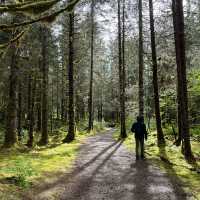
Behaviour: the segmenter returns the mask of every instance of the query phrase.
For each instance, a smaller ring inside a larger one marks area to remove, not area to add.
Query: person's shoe
[[[140,156],[136,155],[136,159],[138,162],[139,158],[139,157]]]

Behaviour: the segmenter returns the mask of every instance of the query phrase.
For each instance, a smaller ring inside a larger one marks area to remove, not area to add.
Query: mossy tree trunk
[[[18,108],[17,117],[18,121],[17,119],[18,125],[17,124],[18,133],[18,140],[20,141],[22,138],[22,91],[21,76],[18,81]]]
[[[176,0],[174,3],[174,10],[173,8],[174,16],[174,22],[175,42],[177,70],[178,90],[178,92],[177,90],[179,100],[178,101],[180,108],[181,116],[180,121],[181,119],[181,129],[182,145],[183,151],[185,158],[189,161],[193,161],[194,159],[191,148],[190,139],[189,123],[188,114],[188,102],[187,87],[186,66],[185,44],[185,36],[184,23],[183,2],[182,0]]]
[[[60,88],[59,83],[59,65],[57,65],[56,68],[56,110],[57,120],[61,119],[60,118],[60,109],[59,94],[59,86]]]
[[[64,121],[65,111],[65,97],[64,88],[65,90],[64,85],[64,76],[65,72],[64,61],[63,55],[62,57],[62,76],[61,80],[62,84],[61,95],[61,120]]]
[[[69,51],[68,62],[69,60],[68,67],[68,87],[69,85],[68,92],[69,97],[68,108],[68,133],[66,137],[63,141],[64,143],[68,143],[72,142],[75,138],[75,129],[74,110],[74,63],[73,65],[74,59],[74,11],[72,11],[69,15]]]
[[[42,27],[41,29],[42,45],[42,126],[41,135],[41,139],[39,143],[41,145],[46,145],[48,142],[48,73],[47,56],[47,29],[46,27]]]
[[[37,112],[37,131],[40,132],[41,130],[42,124],[41,109],[41,100],[42,102],[41,90],[42,86],[41,81],[42,76],[41,78],[42,61],[40,57],[38,64],[39,65],[39,69],[37,84],[37,104],[36,108]]]
[[[35,98],[36,82],[36,78],[35,76],[33,81],[32,79],[30,80],[31,84],[31,99],[30,104],[29,119],[29,140],[28,138],[27,146],[31,148],[32,146],[33,148],[34,137],[33,133],[34,129],[35,119],[34,114]]]
[[[4,146],[5,148],[9,148],[13,146],[17,141],[17,109],[18,105],[17,98],[17,92],[18,76],[19,70],[17,64],[17,59],[18,55],[17,54],[18,50],[17,45],[16,43],[12,43],[10,47],[11,47],[11,56],[10,73],[9,82],[10,80],[9,87],[9,95],[7,109],[7,113],[6,130],[5,135]]]

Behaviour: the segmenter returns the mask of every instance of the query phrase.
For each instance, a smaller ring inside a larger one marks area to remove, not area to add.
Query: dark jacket
[[[147,134],[149,133],[147,133],[145,124],[142,122],[137,122],[133,124],[131,130],[131,131],[135,133],[135,138],[138,139],[145,139],[143,138],[147,139]]]

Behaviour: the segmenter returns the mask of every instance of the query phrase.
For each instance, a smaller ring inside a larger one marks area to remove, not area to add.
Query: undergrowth
[[[93,135],[100,131],[104,130],[105,124],[94,122],[94,129],[92,132],[88,133],[86,129],[84,129],[84,124],[79,125],[76,132],[76,140],[69,144],[63,144],[62,140],[67,134],[65,126],[55,129],[50,135],[49,140],[49,144],[43,147],[37,146],[37,142],[39,139],[39,134],[35,132],[35,143],[33,148],[29,149],[24,145],[27,138],[25,135],[23,139],[23,144],[20,144],[13,148],[8,150],[2,149],[0,152],[0,199],[11,200],[11,199],[16,200],[20,199],[20,195],[23,191],[28,189],[39,181],[43,180],[48,179],[48,174],[54,175],[53,174],[65,172],[71,168],[74,161],[77,155],[79,148],[80,144],[89,136]]]

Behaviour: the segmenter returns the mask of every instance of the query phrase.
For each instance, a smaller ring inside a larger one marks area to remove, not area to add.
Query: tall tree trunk
[[[194,159],[191,148],[190,139],[189,125],[188,114],[188,104],[187,87],[186,66],[185,44],[184,21],[183,6],[183,1],[181,0],[176,0],[175,3],[173,11],[174,12],[175,20],[175,28],[174,26],[175,32],[174,30],[175,34],[176,56],[177,68],[178,75],[177,73],[178,84],[178,88],[180,88],[180,95],[178,95],[180,103],[181,114],[181,124],[182,144],[184,151],[184,153],[183,151],[185,157],[188,161],[192,161]]]
[[[182,117],[181,110],[181,90],[180,83],[179,85],[177,81],[177,105],[178,103],[177,110],[178,110],[177,113],[178,130],[178,138],[175,142],[176,146],[180,146],[182,141],[182,132],[181,134],[182,129],[181,126],[182,128],[181,122],[182,124],[181,115]],[[175,7],[176,3],[175,1],[177,0],[172,0],[173,21],[174,31],[175,48],[176,57],[177,55],[177,44],[175,31],[176,29],[176,20]],[[178,67],[177,69],[177,76],[180,76],[181,75]],[[177,59],[179,58],[175,58]],[[180,77],[179,78],[180,80]]]
[[[53,82],[52,80],[51,87],[51,133],[53,133],[53,122],[54,116],[53,118],[54,114],[54,97],[53,99],[54,95],[53,84]]]
[[[103,118],[103,90],[101,87],[100,92],[100,100],[98,108],[98,121],[101,122],[102,122]]]
[[[123,75],[123,66],[122,53],[122,49],[121,26],[121,2],[122,1],[118,0],[118,40],[119,56],[118,54],[119,60],[119,82],[120,88],[119,86],[120,106],[120,126],[121,124],[120,136],[121,138],[125,138],[127,137],[126,130],[126,124],[125,107],[125,90],[124,86],[125,81]]]
[[[74,67],[73,63],[74,59],[74,11],[72,11],[69,15],[69,52],[68,75],[69,86],[68,93],[69,97],[68,108],[68,133],[66,137],[63,141],[65,143],[69,143],[75,139],[75,130],[74,111]]]
[[[122,73],[123,85],[123,96],[124,100],[123,100],[125,103],[125,95],[126,83],[125,79],[126,81],[126,69],[125,54],[125,0],[123,0],[123,7],[122,22],[122,64],[123,62],[122,67],[123,65],[122,69]],[[125,104],[124,105],[125,107]],[[125,108],[124,109],[125,111]]]
[[[46,145],[48,142],[48,73],[47,56],[47,31],[46,27],[42,27],[41,32],[42,32],[41,37],[42,35],[42,124],[41,139],[39,143],[41,145]]]
[[[56,105],[57,115],[57,119],[60,119],[59,106],[60,108],[59,97],[59,65],[57,65],[56,70],[56,83],[57,81],[56,86],[56,104],[57,106]]]
[[[17,115],[18,115],[17,117],[18,121],[17,119],[18,125],[17,124],[18,133],[18,140],[20,141],[22,138],[22,88],[21,79],[19,79],[18,82],[18,110]]]
[[[29,119],[29,138],[27,144],[27,146],[31,148],[32,146],[33,148],[34,137],[33,133],[34,129],[34,124],[35,120],[34,113],[35,97],[36,83],[36,78],[35,76],[33,81],[31,77],[31,81],[30,79],[31,88],[30,86],[31,92],[31,96],[30,94],[31,98],[30,104]]]
[[[30,121],[30,117],[31,103],[31,89],[32,91],[31,85],[32,87],[31,83],[32,81],[31,72],[29,72],[28,77],[28,90],[27,94],[28,92],[27,105],[27,113],[26,126],[28,129]],[[32,70],[31,68],[30,70]]]
[[[28,135],[29,133],[29,139],[27,143],[27,146],[31,145],[30,143],[33,138],[32,137],[30,131],[30,125],[31,121],[30,123],[31,119],[30,121],[31,117],[31,102],[32,98],[31,100],[32,96],[32,71],[31,73],[32,69],[33,68],[29,69],[28,80],[28,96],[27,109],[28,113],[27,116],[28,114],[26,125],[29,130]]]
[[[17,57],[17,52],[18,50],[15,43],[12,43],[11,46],[11,56],[10,73],[9,82],[10,80],[9,91],[9,96],[7,110],[7,115],[6,130],[5,134],[4,147],[7,148],[12,147],[17,141],[17,88],[18,76]]]
[[[153,80],[154,94],[155,114],[156,116],[157,136],[157,141],[159,146],[165,143],[163,132],[161,124],[160,108],[159,95],[158,81],[157,68],[157,56],[155,38],[154,21],[153,5],[152,0],[149,0],[149,5],[150,21],[151,39],[152,60]]]
[[[94,0],[92,0],[91,3],[91,58],[90,79],[89,97],[88,107],[89,113],[89,120],[88,129],[90,132],[93,128],[93,72],[94,56]]]
[[[123,120],[122,118],[123,127],[122,125],[123,129],[122,134],[123,138],[126,138],[127,134],[126,136],[126,110],[125,105],[126,99],[125,94],[126,96],[125,88],[126,90],[126,71],[125,54],[125,0],[123,0],[123,7],[122,24],[122,116]]]
[[[42,122],[41,113],[41,103],[42,99],[41,94],[41,87],[42,89],[41,82],[41,77],[42,61],[43,60],[39,59],[39,64],[38,62],[39,66],[39,73],[38,78],[40,79],[36,82],[38,83],[37,86],[37,91],[38,89],[37,94],[37,131],[40,132],[41,130],[42,124],[41,120]]]
[[[143,81],[144,65],[144,60],[143,56],[144,52],[143,47],[143,11],[142,0],[139,0],[138,8],[139,12],[139,116],[144,116],[144,90]]]
[[[65,109],[64,104],[65,100],[64,95],[64,70],[65,72],[64,67],[64,60],[63,59],[65,58],[62,58],[62,89],[61,93],[62,91],[61,98],[61,120],[64,121],[64,117]]]

